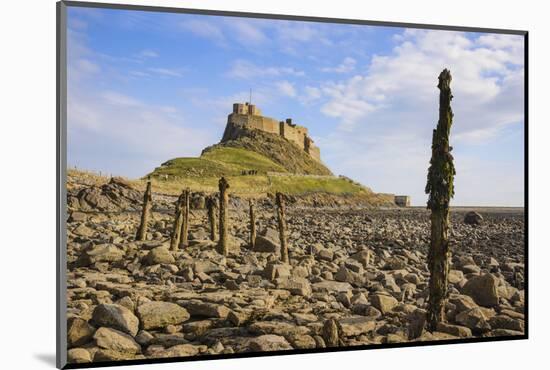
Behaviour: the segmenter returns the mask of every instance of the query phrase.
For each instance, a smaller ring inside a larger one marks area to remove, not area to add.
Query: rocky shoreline
[[[521,209],[479,209],[483,219],[478,226],[463,223],[467,210],[456,209],[451,212],[452,263],[449,278],[450,293],[446,308],[446,321],[433,334],[423,329],[429,276],[426,259],[429,243],[429,213],[423,209],[374,209],[287,207],[287,217],[290,265],[280,263],[275,211],[271,201],[258,202],[257,227],[259,231],[254,248],[250,248],[247,209],[241,202],[232,202],[229,210],[231,243],[230,254],[226,257],[219,254],[209,236],[207,215],[204,209],[193,209],[190,215],[189,246],[176,252],[168,250],[173,218],[173,198],[153,194],[153,214],[146,241],[138,242],[134,239],[139,220],[139,193],[119,183],[102,190],[82,188],[69,193],[70,214],[67,224],[67,255],[68,361],[74,363],[300,349],[481,337],[514,336],[524,334],[524,215]]]

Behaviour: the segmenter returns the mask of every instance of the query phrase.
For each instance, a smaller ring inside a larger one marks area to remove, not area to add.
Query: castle
[[[233,134],[238,128],[255,129],[280,136],[297,145],[314,159],[320,162],[320,149],[314,145],[313,141],[308,135],[308,128],[291,123],[292,119],[288,118],[284,121],[279,121],[269,117],[262,116],[259,108],[252,104],[246,103],[233,103],[233,113],[228,115],[227,125],[222,140],[223,141],[232,139]]]

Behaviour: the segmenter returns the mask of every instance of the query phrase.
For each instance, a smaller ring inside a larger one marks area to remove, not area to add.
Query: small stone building
[[[404,207],[410,207],[410,196],[402,195],[398,195],[394,196],[394,202],[397,206]]]

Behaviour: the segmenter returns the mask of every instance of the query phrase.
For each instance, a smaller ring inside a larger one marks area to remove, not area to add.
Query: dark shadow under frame
[[[529,182],[528,149],[528,70],[528,31],[517,30],[406,23],[291,15],[181,8],[74,1],[61,1],[56,4],[57,30],[57,54],[56,73],[57,77],[56,116],[57,127],[56,156],[56,196],[57,202],[56,223],[57,237],[56,256],[56,314],[56,366],[61,369],[69,369],[181,362],[302,354],[349,351],[390,348],[397,348],[454,344],[491,342],[528,339],[529,326],[528,283],[529,278],[528,243],[528,186]],[[524,335],[414,342],[393,343],[312,349],[298,349],[278,351],[207,355],[183,357],[113,361],[79,364],[67,364],[66,315],[66,232],[67,209],[66,194],[67,152],[67,7],[99,8],[156,12],[254,18],[344,24],[455,31],[520,35],[524,37],[524,190],[524,211],[525,305],[525,330]]]

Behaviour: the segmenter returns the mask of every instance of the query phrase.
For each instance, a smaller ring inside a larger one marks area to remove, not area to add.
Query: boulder
[[[255,244],[253,250],[253,251],[257,252],[276,253],[280,253],[280,244],[277,242],[273,240],[260,235],[258,235],[255,240]]]
[[[83,348],[74,348],[67,351],[67,362],[70,363],[88,363],[92,362],[92,358],[90,352]]]
[[[108,327],[116,329],[133,336],[137,334],[139,327],[139,320],[129,309],[123,306],[114,304],[99,304],[94,310],[92,316],[92,322],[97,326]]]
[[[440,322],[437,326],[437,331],[440,332],[463,338],[472,336],[472,332],[469,328],[464,326],[454,325],[446,323],[442,323]]]
[[[314,292],[326,292],[330,293],[337,292],[347,292],[352,290],[352,286],[348,283],[344,282],[340,282],[328,280],[324,280],[326,281],[316,282],[312,286]]]
[[[387,259],[385,264],[383,267],[384,270],[398,270],[405,269],[407,266],[407,262],[404,257],[398,256],[394,256]]]
[[[376,323],[375,319],[371,317],[361,316],[354,316],[345,318],[338,320],[342,335],[348,337],[353,337],[372,332],[376,328]]]
[[[297,278],[293,277],[291,278],[283,278],[277,279],[277,284],[278,288],[287,290],[293,295],[297,295],[305,297],[311,296],[312,292],[311,284],[307,279],[303,278]]]
[[[71,231],[78,236],[89,238],[92,237],[95,233],[95,231],[91,228],[87,226],[83,223],[82,223]]]
[[[478,306],[470,296],[458,294],[451,294],[448,301],[456,307],[456,312],[458,313],[474,308],[478,307]]]
[[[351,258],[361,263],[365,268],[370,265],[374,264],[374,255],[371,250],[367,249],[364,249],[352,255]]]
[[[448,279],[449,283],[453,284],[457,284],[463,280],[464,279],[464,275],[462,271],[460,270],[451,269],[449,272]]]
[[[523,320],[511,318],[507,316],[503,315],[498,315],[489,319],[489,323],[492,329],[504,329],[522,332],[524,332],[525,326]]]
[[[256,321],[248,326],[248,331],[253,334],[273,334],[282,336],[287,337],[294,335],[306,335],[309,331],[306,327],[302,326],[296,326],[293,322],[291,323],[283,321]]]
[[[465,326],[470,329],[475,333],[484,332],[491,330],[491,327],[487,321],[487,317],[481,308],[477,307],[464,311],[460,313],[455,317],[455,321],[459,324]]]
[[[194,356],[199,353],[199,348],[191,344],[179,344],[165,349],[153,352],[151,355],[152,358],[170,358],[185,357]]]
[[[265,279],[272,281],[279,278],[286,278],[291,276],[291,267],[287,264],[276,262],[272,263],[268,263],[263,272],[263,275]]]
[[[149,265],[162,264],[172,264],[176,262],[172,254],[168,248],[164,246],[160,246],[155,248],[151,249],[145,257],[144,262]]]
[[[467,213],[464,218],[464,223],[470,225],[479,225],[482,223],[483,219],[483,217],[479,213],[472,211],[471,211]]]
[[[141,352],[141,348],[137,342],[130,336],[120,331],[110,328],[104,327],[100,327],[95,333],[93,337],[95,340],[98,347],[109,350],[115,351],[121,353],[129,353],[133,354]]]
[[[197,301],[190,301],[183,303],[186,309],[192,317],[202,317],[217,318],[221,318],[225,319],[228,315],[230,311],[226,306],[214,303],[205,302]]]
[[[286,339],[282,336],[270,334],[266,334],[257,337],[250,340],[249,345],[250,350],[254,352],[279,351],[277,350],[289,350],[293,349]]]
[[[95,263],[102,262],[116,262],[122,260],[124,256],[124,252],[120,249],[114,245],[110,244],[100,244],[92,247],[85,251],[79,258],[77,262],[77,266],[88,266]]]
[[[344,265],[341,265],[338,270],[334,276],[335,280],[341,282],[345,282],[357,285],[363,285],[365,281],[365,280],[362,275],[356,272],[354,272],[349,269]]]
[[[383,294],[374,294],[371,298],[371,302],[373,306],[379,310],[382,314],[385,314],[392,311],[395,306],[397,306],[398,302],[395,298],[389,295]]]
[[[85,344],[91,340],[95,330],[94,326],[89,325],[87,321],[77,317],[72,317],[67,320],[67,342],[68,348],[76,347],[81,346]]]
[[[407,329],[408,339],[410,340],[418,338],[423,334],[426,323],[426,310],[420,309],[415,309],[414,311],[407,315],[407,320],[408,318],[409,325]]]
[[[74,212],[71,212],[70,216],[67,221],[68,222],[82,222],[86,221],[88,217],[85,213],[76,211],[72,211]]]
[[[188,311],[182,307],[174,303],[155,301],[150,301],[152,302],[145,303],[137,307],[137,314],[140,320],[142,329],[149,330],[147,329],[163,328],[169,325],[176,325],[186,321],[190,318]]]
[[[329,262],[333,260],[334,256],[334,255],[333,251],[329,249],[324,248],[320,250],[319,250],[317,254],[317,258],[321,260],[327,261]]]
[[[498,283],[498,278],[489,273],[483,275],[470,278],[462,288],[462,293],[472,297],[477,304],[482,306],[489,307],[495,306],[499,304]]]
[[[127,352],[121,352],[114,350],[99,348],[94,354],[93,358],[93,362],[102,362],[106,361],[113,362],[117,362],[127,360],[131,360],[143,358],[143,356],[135,353]]]

